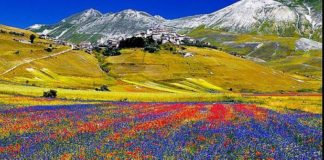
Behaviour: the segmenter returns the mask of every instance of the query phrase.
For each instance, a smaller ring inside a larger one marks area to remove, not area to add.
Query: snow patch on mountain
[[[62,31],[60,35],[55,38],[58,39],[64,35],[69,29],[64,30],[63,33]]]
[[[258,25],[265,21],[274,21],[278,23],[285,22],[292,22],[296,19],[296,15],[290,8],[279,2],[272,0],[242,0],[230,6],[210,14],[203,15],[184,18],[173,20],[166,22],[166,25],[170,26],[174,26],[179,29],[184,27],[189,28],[194,28],[203,25],[207,27],[216,28],[223,28],[227,29],[231,31],[249,31],[254,28]]]
[[[35,24],[29,27],[28,28],[28,29],[32,29],[36,30],[41,28],[42,27],[46,25],[40,24]]]

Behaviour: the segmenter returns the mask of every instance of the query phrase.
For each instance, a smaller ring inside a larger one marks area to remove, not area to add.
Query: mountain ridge
[[[146,12],[129,9],[114,13],[108,13],[104,14],[94,9],[89,9],[79,13],[75,14],[64,19],[58,23],[53,25],[32,26],[27,29],[44,34],[49,34],[57,38],[72,41],[90,41],[94,42],[100,39],[104,39],[123,36],[130,36],[138,32],[143,31],[155,26],[160,26],[178,32],[184,32],[189,31],[200,26],[204,26],[207,28],[220,29],[231,32],[244,33],[250,32],[264,34],[275,34],[281,36],[299,36],[314,39],[320,41],[322,40],[322,17],[318,9],[314,7],[313,3],[321,3],[316,0],[312,0],[312,3],[300,3],[290,0],[241,0],[227,7],[209,14],[203,14],[169,20],[157,15],[152,15]]]

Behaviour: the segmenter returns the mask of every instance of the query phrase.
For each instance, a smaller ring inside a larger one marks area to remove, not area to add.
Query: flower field
[[[285,112],[277,112],[251,104],[213,103],[141,103],[119,102],[110,102],[101,104],[88,104],[26,107],[0,110],[0,159],[113,159],[215,159],[321,159],[322,153],[322,115],[293,110]]]

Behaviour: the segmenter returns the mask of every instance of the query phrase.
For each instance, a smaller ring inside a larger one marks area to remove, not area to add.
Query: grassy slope
[[[10,72],[0,77],[3,80],[21,84],[40,86],[71,88],[94,88],[104,84],[109,84],[114,83],[113,79],[108,77],[100,68],[97,61],[93,56],[81,51],[71,51],[57,56],[35,61],[22,65]],[[8,31],[13,31],[25,33],[25,37],[18,37],[8,34],[0,34],[0,74],[12,67],[25,61],[60,52],[70,48],[66,46],[53,46],[57,48],[50,52],[43,51],[53,42],[45,40],[36,39],[34,44],[25,44],[12,40],[15,38],[28,40],[29,35],[33,33],[32,32],[9,27],[4,26],[0,26],[0,29]],[[19,55],[14,53],[19,50]]]
[[[9,27],[0,25],[0,29],[8,32],[10,31],[14,31],[18,32],[23,33],[26,35],[23,37],[19,36],[15,36],[8,33],[4,34],[0,33],[0,73],[1,73],[10,68],[22,62],[27,60],[44,56],[52,54],[68,49],[70,47],[62,46],[54,46],[56,49],[51,53],[44,51],[44,49],[48,47],[51,42],[49,41],[36,38],[35,43],[36,44],[26,44],[15,41],[12,39],[29,40],[29,35],[33,34],[32,32]],[[18,50],[20,54],[15,54]]]
[[[267,61],[269,63],[263,63],[263,64],[285,72],[288,72],[302,76],[310,77],[318,83],[321,83],[322,71],[321,66],[322,68],[322,51],[318,50],[306,52],[300,51],[295,51],[295,42],[300,38],[296,37],[280,37],[272,35],[265,35],[243,34],[238,35],[234,34],[224,33],[225,32],[210,29],[206,29],[203,27],[199,27],[188,34],[188,35],[197,38],[206,38],[205,40],[210,42],[215,45],[221,47],[225,51],[229,52],[233,51],[243,55],[248,55],[254,57],[260,58]],[[231,41],[240,44],[246,42],[261,42],[265,44],[262,47],[254,51],[253,52],[253,48],[245,47],[242,48],[238,47],[233,47],[229,45],[225,45],[222,43],[227,41]],[[279,46],[276,50],[276,44],[279,44]]]
[[[109,75],[114,77],[123,79],[127,82],[133,83],[140,86],[150,87],[159,90],[161,86],[164,88],[175,90],[175,92],[180,92],[186,90],[202,90],[211,87],[203,87],[202,83],[208,83],[225,90],[232,88],[234,92],[243,91],[275,92],[280,90],[293,91],[304,88],[313,88],[317,90],[318,86],[307,82],[300,82],[289,74],[285,74],[241,58],[239,58],[217,50],[188,47],[186,50],[193,53],[195,57],[185,58],[178,54],[174,54],[168,51],[163,50],[153,54],[143,52],[141,49],[131,49],[123,50],[121,56],[109,57],[106,60],[107,66],[110,70]],[[192,79],[194,80],[196,85],[192,85]]]

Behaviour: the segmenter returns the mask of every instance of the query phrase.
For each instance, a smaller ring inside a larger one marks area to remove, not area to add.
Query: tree
[[[146,44],[145,39],[141,37],[131,37],[133,38],[128,38],[124,40],[120,41],[119,48],[144,48]]]
[[[104,56],[116,56],[121,55],[121,53],[118,49],[106,48],[103,53]]]
[[[33,43],[34,43],[34,39],[37,37],[33,34],[31,34],[29,38],[30,38],[30,42]]]

